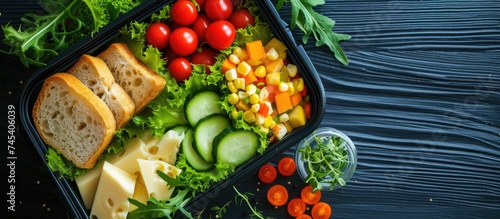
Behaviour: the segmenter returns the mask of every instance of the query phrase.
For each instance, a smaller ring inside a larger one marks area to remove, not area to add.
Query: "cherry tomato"
[[[301,198],[304,202],[308,204],[313,205],[319,202],[321,198],[321,190],[316,190],[318,191],[313,192],[313,187],[310,185],[306,185],[301,191]]]
[[[312,219],[311,216],[310,216],[306,214],[302,214],[294,218],[297,219]]]
[[[238,7],[242,2],[242,0],[231,0],[231,2],[233,6],[234,7]]]
[[[199,6],[200,12],[204,11],[205,4],[206,0],[195,0]]]
[[[211,47],[218,50],[223,50],[229,47],[233,42],[236,36],[236,31],[234,27],[229,21],[223,20],[219,20],[212,23],[208,26],[206,30],[205,35],[206,40]]]
[[[171,75],[178,83],[182,82],[190,77],[192,72],[192,66],[190,62],[185,58],[181,57],[177,57],[171,61],[168,68]]]
[[[279,161],[278,166],[278,170],[280,173],[281,174],[285,176],[289,176],[293,175],[294,172],[295,174],[296,168],[296,164],[294,160],[290,157],[284,157]]]
[[[276,179],[277,175],[277,171],[275,167],[273,165],[269,164],[265,164],[259,169],[258,174],[258,176],[261,181],[265,183],[270,183],[274,181]]]
[[[205,5],[205,12],[209,18],[215,21],[216,20],[223,20],[227,19],[231,15],[233,10],[233,6],[230,0],[206,0]]]
[[[204,14],[199,14],[197,18],[191,27],[195,32],[197,34],[199,42],[204,42],[205,40],[205,34],[207,27],[213,22]]]
[[[167,24],[160,22],[155,22],[148,26],[145,37],[147,43],[161,50],[167,47],[169,43],[169,40],[171,33],[170,29]]]
[[[185,26],[192,24],[196,19],[198,15],[198,12],[196,6],[190,1],[177,0],[171,7],[170,13],[172,20],[176,23],[180,25]]]
[[[288,200],[288,192],[286,188],[284,186],[277,184],[278,185],[274,185],[268,190],[267,194],[267,198],[270,203],[275,206],[283,206]]]
[[[198,46],[198,38],[196,34],[192,29],[185,27],[179,27],[179,28],[175,30],[171,33],[170,40],[170,46],[174,52],[180,56],[188,56],[195,52]]]
[[[245,28],[248,24],[253,25],[254,25],[255,21],[255,19],[248,10],[249,9],[242,8],[240,9],[238,9],[233,12],[228,19],[235,27],[236,29]]]
[[[205,46],[201,48],[201,51],[198,51],[198,50],[191,55],[190,58],[192,64],[204,64],[205,66],[205,73],[210,74],[211,72],[208,66],[213,66],[216,62],[216,53],[211,47]]]
[[[178,55],[174,52],[173,51],[171,47],[167,47],[167,48],[163,50],[163,56],[166,60],[167,67],[170,62],[171,61],[176,58],[180,56]]]
[[[329,219],[331,215],[331,207],[328,203],[324,202],[318,202],[318,203],[314,205],[311,211],[312,218],[315,219]]]
[[[294,217],[296,217],[303,214],[305,212],[306,208],[306,204],[302,199],[298,198],[293,198],[295,199],[291,199],[289,203],[288,202],[287,210],[290,215]]]

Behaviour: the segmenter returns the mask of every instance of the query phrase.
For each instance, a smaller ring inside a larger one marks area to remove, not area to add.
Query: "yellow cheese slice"
[[[132,197],[134,199],[142,203],[146,204],[148,199],[149,199],[148,194],[146,188],[142,184],[137,181],[135,185],[134,193]],[[137,206],[133,204],[130,204],[129,212],[133,211],[133,210],[137,209]]]
[[[95,192],[97,188],[102,169],[104,162],[101,162],[92,169],[83,175],[78,176],[75,180],[76,183],[79,191],[81,195],[84,205],[87,210],[91,209],[93,201],[95,196]]]
[[[144,160],[138,159],[137,161],[139,165],[142,179],[141,182],[143,181],[149,197],[154,197],[159,200],[165,200],[169,199],[174,189],[173,187],[169,189],[167,182],[160,177],[156,172],[159,170],[163,172],[169,176],[174,178],[180,174],[181,170],[174,166],[168,163],[162,161],[156,160]]]
[[[128,200],[133,195],[136,182],[136,176],[130,174],[124,171],[105,160],[102,170],[91,211],[90,218],[101,219],[125,219],[129,211],[130,204]]]
[[[148,151],[150,155],[150,159],[155,160],[155,159],[163,161],[170,164],[175,165],[176,160],[177,158],[177,154],[179,151],[180,144],[183,139],[184,135],[172,130],[169,130],[157,141],[150,145],[148,145]]]

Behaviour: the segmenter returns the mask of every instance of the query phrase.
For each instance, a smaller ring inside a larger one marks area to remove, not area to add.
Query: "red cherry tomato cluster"
[[[232,44],[236,37],[236,30],[240,28],[245,28],[248,24],[253,25],[255,20],[248,10],[244,8],[237,8],[241,4],[241,0],[196,0],[199,10],[192,1],[182,0],[178,0],[171,5],[170,12],[170,16],[171,20],[163,22],[155,22],[150,24],[146,31],[146,42],[156,48],[163,52],[164,56],[167,60],[167,66],[171,75],[178,82],[182,82],[190,77],[192,70],[192,64],[205,64],[205,73],[210,73],[208,66],[214,65],[216,60],[217,51],[226,49]]]
[[[280,184],[274,184],[267,190],[266,197],[270,204],[277,207],[286,205],[288,214],[296,219],[327,219],[331,217],[332,211],[330,204],[322,201],[321,202],[322,194],[320,190],[314,191],[312,185],[307,185],[301,189],[300,198],[296,197],[289,200],[289,194],[287,188]],[[278,163],[277,168],[271,164],[267,163],[261,166],[258,171],[258,176],[261,182],[268,184],[274,182],[279,172],[282,176],[292,176],[296,171],[296,164],[294,159],[290,157],[282,157]],[[312,206],[309,213],[306,212],[308,206]]]

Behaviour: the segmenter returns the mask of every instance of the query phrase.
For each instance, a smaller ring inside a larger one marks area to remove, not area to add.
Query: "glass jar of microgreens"
[[[299,175],[306,183],[310,185],[316,190],[332,190],[346,185],[347,181],[352,177],[356,169],[357,163],[357,151],[355,146],[350,138],[339,130],[329,127],[320,127],[298,144],[295,154],[295,158],[297,165],[297,170]]]

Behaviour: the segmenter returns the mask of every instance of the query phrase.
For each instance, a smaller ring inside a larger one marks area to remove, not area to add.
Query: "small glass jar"
[[[317,143],[315,139],[315,136],[319,137],[322,141],[326,143],[330,137],[335,136],[342,138],[345,142],[345,150],[347,151],[347,155],[348,161],[344,169],[343,169],[341,178],[347,183],[353,175],[356,169],[357,163],[357,151],[355,146],[351,139],[346,135],[340,131],[336,129],[329,127],[320,127],[300,142],[297,147],[295,153],[295,158],[297,165],[297,171],[300,177],[305,181],[308,176],[308,172],[305,161],[301,159],[302,154],[299,150],[300,148],[305,147],[307,142],[313,148],[317,146]],[[322,183],[323,190],[329,190],[330,184],[326,183]],[[341,187],[340,185],[336,184],[334,187],[334,189]]]

